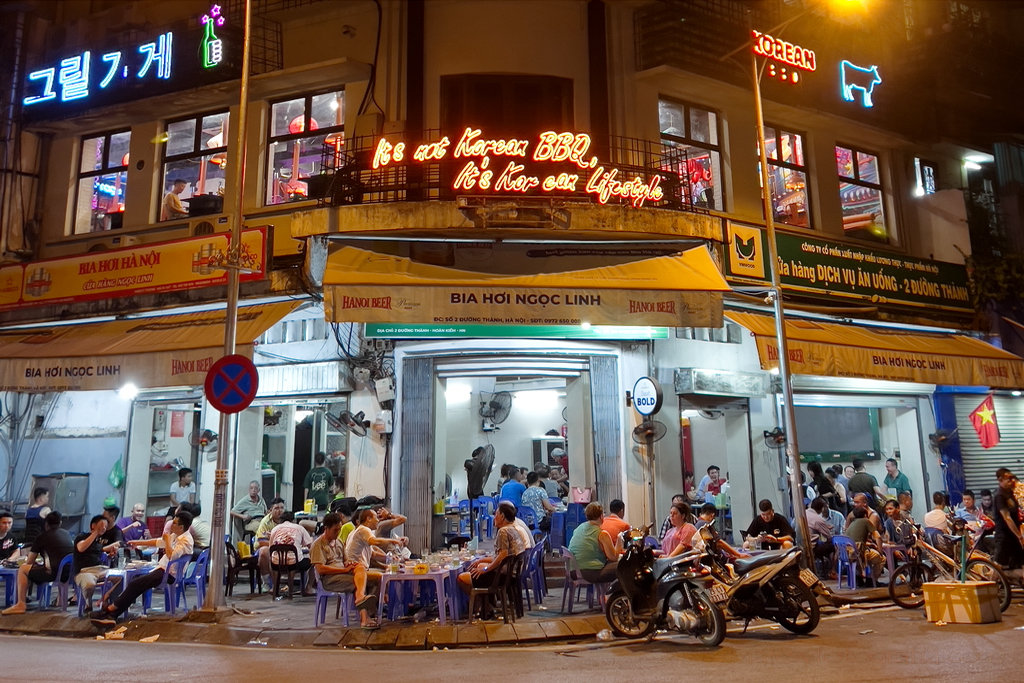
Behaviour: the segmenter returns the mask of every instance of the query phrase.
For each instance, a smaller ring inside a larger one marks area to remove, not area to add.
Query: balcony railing
[[[316,197],[321,205],[341,206],[359,204],[424,201],[450,201],[467,197],[486,197],[488,201],[500,199],[507,200],[542,201],[546,204],[592,204],[635,203],[631,198],[611,196],[602,201],[598,193],[585,189],[597,169],[583,169],[571,162],[532,161],[532,146],[526,158],[512,158],[525,167],[523,175],[535,175],[541,178],[563,174],[579,176],[573,189],[546,191],[537,186],[524,191],[500,191],[492,187],[482,190],[455,190],[455,180],[470,161],[481,162],[480,156],[455,158],[451,150],[440,160],[418,161],[411,158],[415,146],[439,141],[443,137],[439,130],[428,130],[406,149],[403,160],[373,167],[374,155],[379,138],[352,138],[323,146],[320,164],[321,174],[308,179],[310,197]],[[639,178],[648,187],[657,176],[656,187],[662,192],[659,200],[647,197],[640,203],[644,206],[691,212],[706,213],[713,208],[708,199],[708,192],[692,187],[686,170],[689,166],[687,153],[681,149],[664,147],[658,142],[612,135],[605,144],[595,140],[586,156],[597,156],[605,174],[616,171],[615,178],[622,183]],[[500,157],[493,157],[489,166],[496,180],[509,161]]]

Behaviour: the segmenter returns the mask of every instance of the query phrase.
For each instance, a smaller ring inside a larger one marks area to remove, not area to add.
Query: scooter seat
[[[738,559],[734,561],[733,566],[737,574],[741,575],[759,567],[775,563],[780,558],[790,552],[788,549],[784,550],[775,550],[767,551],[755,557],[747,559]]]
[[[673,565],[691,563],[699,553],[691,551],[680,555],[656,559],[653,564],[652,569],[655,579],[660,579]]]

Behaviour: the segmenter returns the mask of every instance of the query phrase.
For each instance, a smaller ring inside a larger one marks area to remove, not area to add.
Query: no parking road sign
[[[256,395],[258,388],[258,370],[251,360],[244,356],[236,354],[223,357],[214,363],[208,372],[204,384],[204,392],[207,399],[214,408],[223,413],[231,414],[240,412],[249,406]]]

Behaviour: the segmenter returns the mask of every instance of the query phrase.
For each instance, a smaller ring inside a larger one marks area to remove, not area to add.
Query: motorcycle
[[[810,634],[819,623],[820,615],[815,588],[820,585],[820,580],[811,570],[799,568],[802,551],[798,547],[764,552],[756,557],[733,560],[731,569],[724,552],[718,544],[719,537],[712,527],[706,526],[699,531],[706,547],[701,560],[717,583],[711,590],[712,599],[734,618],[745,619],[747,623],[756,618],[772,619],[794,634]]]
[[[656,629],[671,630],[696,636],[705,645],[718,646],[726,636],[726,620],[721,608],[713,601],[705,589],[711,582],[710,573],[696,562],[700,556],[692,553],[670,558],[655,559],[653,550],[646,545],[645,539],[652,527],[648,526],[642,529],[631,529],[625,544],[625,551],[617,564],[617,579],[609,586],[604,614],[614,634],[625,637],[645,637]]]

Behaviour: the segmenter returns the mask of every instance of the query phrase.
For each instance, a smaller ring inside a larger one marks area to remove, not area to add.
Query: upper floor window
[[[73,226],[74,235],[121,228],[127,185],[127,170],[129,161],[130,129],[87,137],[82,140]]]
[[[723,210],[723,192],[718,122],[718,117],[715,112],[673,100],[659,99],[659,119],[662,144],[673,168],[682,177],[687,178],[690,191],[689,201],[694,206],[715,210]]]
[[[802,135],[771,127],[765,127],[766,152],[768,160],[769,180],[774,220],[788,225],[807,228],[811,227],[807,168],[804,153]]]
[[[937,190],[937,169],[935,164],[916,157],[914,161],[915,167],[915,173],[916,181],[915,194],[919,196],[930,194],[934,194]]]
[[[267,156],[268,163],[265,204],[270,205],[306,199],[309,195],[308,184],[302,180],[320,173],[324,143],[331,144],[338,148],[344,146],[344,91],[337,91],[294,98],[272,104],[271,109]]]
[[[884,195],[877,156],[851,147],[835,146],[835,152],[839,182],[839,190],[843,219],[844,233],[850,237],[886,243],[891,240],[884,212]]]
[[[167,123],[165,140],[163,148],[163,195],[159,220],[164,221],[184,218],[190,216],[219,213],[223,210],[223,199],[227,161],[228,111],[213,114],[196,116]]]

